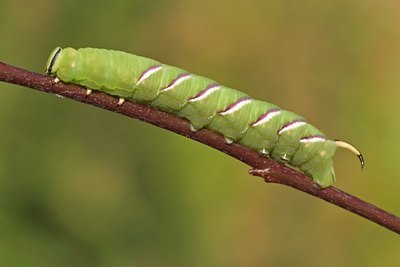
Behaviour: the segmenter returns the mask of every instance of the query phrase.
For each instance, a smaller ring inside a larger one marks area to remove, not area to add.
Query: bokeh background
[[[400,262],[400,244],[398,235],[339,208],[289,188],[268,184],[247,174],[248,167],[236,160],[196,142],[147,124],[80,103],[9,84],[0,83],[0,266],[320,266],[398,266]],[[398,165],[400,146],[399,102],[400,96],[400,2],[387,0],[349,1],[345,0],[265,1],[259,0],[237,1],[192,0],[152,1],[136,0],[92,1],[0,0],[0,61],[42,73],[49,53],[57,46],[113,48],[145,56],[201,74],[302,115],[332,138],[347,140],[361,149],[366,159],[366,169],[361,173],[356,156],[340,150],[335,159],[338,187],[396,214],[400,214],[400,173]]]

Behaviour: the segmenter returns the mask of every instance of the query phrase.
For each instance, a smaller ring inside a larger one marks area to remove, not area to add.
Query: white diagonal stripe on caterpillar
[[[188,100],[188,102],[192,103],[198,101],[204,100],[206,98],[214,92],[220,90],[221,88],[222,87],[218,84],[213,84],[206,87],[206,89],[201,92],[195,97],[191,99]]]
[[[263,124],[267,122],[273,118],[281,113],[281,110],[279,109],[274,109],[270,110],[259,118],[260,119],[250,125],[254,126],[258,126]]]
[[[287,124],[278,131],[278,133],[279,135],[283,133],[284,132],[295,129],[296,128],[303,126],[307,124],[306,121],[302,120],[296,120]]]
[[[170,90],[174,88],[180,84],[184,81],[192,77],[190,73],[184,73],[182,74],[181,74],[166,87],[161,90],[160,89],[160,93],[162,93]]]
[[[249,104],[253,101],[250,97],[245,97],[241,99],[240,99],[236,102],[229,106],[225,111],[219,112],[219,114],[223,115],[223,116],[231,114],[239,110],[245,106]]]
[[[149,67],[147,70],[142,73],[139,79],[135,84],[135,86],[139,85],[141,83],[151,76],[153,74],[157,72],[162,69],[163,66],[161,65],[156,65]]]
[[[310,143],[321,142],[325,142],[327,139],[325,137],[321,136],[308,136],[310,137],[305,137],[300,139],[300,143]]]

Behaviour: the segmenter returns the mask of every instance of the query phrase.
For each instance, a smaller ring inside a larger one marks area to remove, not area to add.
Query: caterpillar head
[[[60,56],[62,53],[63,49],[60,47],[56,47],[52,52],[49,57],[47,62],[45,72],[47,75],[51,75],[56,73],[59,68],[59,59],[61,58]]]

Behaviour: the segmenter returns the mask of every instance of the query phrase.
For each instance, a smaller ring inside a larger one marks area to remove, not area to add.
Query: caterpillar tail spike
[[[335,142],[338,147],[346,149],[354,153],[358,158],[360,162],[361,168],[361,170],[363,170],[365,166],[365,162],[364,158],[359,150],[349,143],[339,140],[335,140]]]

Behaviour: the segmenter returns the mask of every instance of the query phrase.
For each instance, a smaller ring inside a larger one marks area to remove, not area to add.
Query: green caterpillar
[[[56,82],[61,81],[82,85],[88,88],[87,95],[93,90],[98,90],[121,98],[118,105],[122,105],[125,99],[147,104],[153,107],[176,115],[189,121],[193,132],[204,127],[223,135],[228,143],[236,142],[269,157],[278,162],[288,164],[299,169],[314,180],[317,186],[324,188],[331,186],[335,180],[333,157],[338,147],[349,149],[358,156],[363,168],[364,162],[361,153],[353,146],[342,141],[329,140],[321,131],[306,122],[304,118],[291,112],[283,110],[273,104],[253,99],[244,93],[221,85],[210,79],[193,74],[179,68],[163,64],[155,60],[119,51],[91,48],[85,48],[77,49],[56,47],[47,61],[46,74],[56,76]]]

